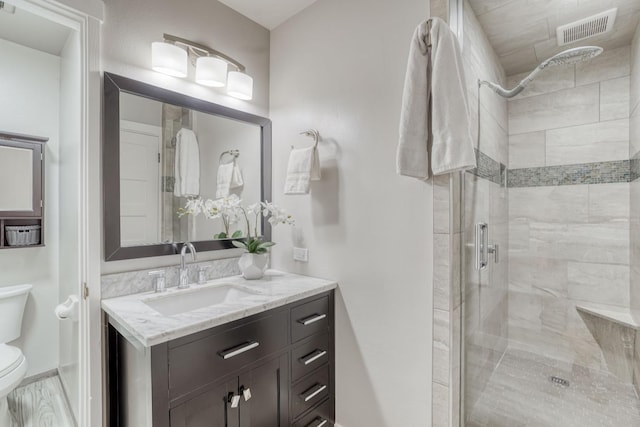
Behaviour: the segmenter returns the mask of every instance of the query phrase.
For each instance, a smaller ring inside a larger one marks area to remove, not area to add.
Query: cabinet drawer
[[[329,376],[329,365],[324,365],[326,366],[304,378],[292,387],[292,407],[293,411],[292,418],[296,418],[326,398],[329,394],[330,389]]]
[[[329,338],[328,334],[323,334],[314,337],[309,341],[296,347],[292,352],[292,381],[295,381],[326,363],[330,360]]]
[[[329,297],[324,297],[319,299],[306,303],[296,307],[291,310],[291,330],[292,342],[296,342],[311,335],[328,331],[329,321]]]
[[[252,363],[287,346],[287,312],[283,311],[268,317],[230,329],[169,349],[168,359],[169,369],[169,398],[172,400],[213,382],[221,377]]]
[[[293,427],[333,427],[333,421],[334,417],[332,411],[331,400],[329,399],[298,420],[297,422],[293,423]]]

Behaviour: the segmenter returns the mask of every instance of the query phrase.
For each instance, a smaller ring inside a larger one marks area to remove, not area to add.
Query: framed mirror
[[[204,215],[185,214],[190,201],[201,199],[214,201],[241,200],[244,206],[271,199],[271,123],[269,119],[219,105],[109,73],[104,73],[103,184],[105,261],[177,254],[184,242],[191,241],[199,252],[234,248],[229,235],[244,236],[243,221],[230,224],[220,218],[209,219]],[[261,217],[257,226],[267,241],[271,238],[270,224]]]

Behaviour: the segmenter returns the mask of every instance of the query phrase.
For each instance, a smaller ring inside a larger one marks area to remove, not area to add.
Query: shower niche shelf
[[[0,131],[0,249],[11,249],[44,246],[44,146],[48,138],[5,132]]]

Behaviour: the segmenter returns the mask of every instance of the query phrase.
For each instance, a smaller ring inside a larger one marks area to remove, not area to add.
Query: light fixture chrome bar
[[[202,54],[198,54],[197,50],[204,53],[204,54],[216,56],[224,60],[232,65],[239,71],[243,72],[246,70],[245,66],[234,59],[216,50],[204,45],[185,39],[165,33],[163,36],[164,41],[183,45],[189,48],[189,50],[197,56],[203,56]]]

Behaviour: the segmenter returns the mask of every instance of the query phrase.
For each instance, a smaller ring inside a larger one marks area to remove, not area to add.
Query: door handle
[[[303,319],[298,320],[298,322],[305,326],[307,326],[314,323],[324,319],[328,316],[325,314],[315,314],[311,316]]]
[[[488,264],[488,256],[490,253],[494,255],[494,262],[498,264],[500,259],[499,254],[499,244],[489,244],[488,239],[488,225],[485,223],[477,223],[475,229],[475,266],[476,270],[484,270]]]
[[[226,350],[218,352],[218,355],[224,359],[228,359],[238,355],[255,348],[259,346],[259,342],[255,341],[247,342]]]
[[[477,271],[484,270],[487,266],[488,262],[487,261],[487,243],[488,236],[487,231],[488,225],[485,223],[477,223],[475,227],[475,267]]]
[[[327,387],[326,385],[318,384],[300,396],[304,402],[307,402],[315,397],[324,391]]]

